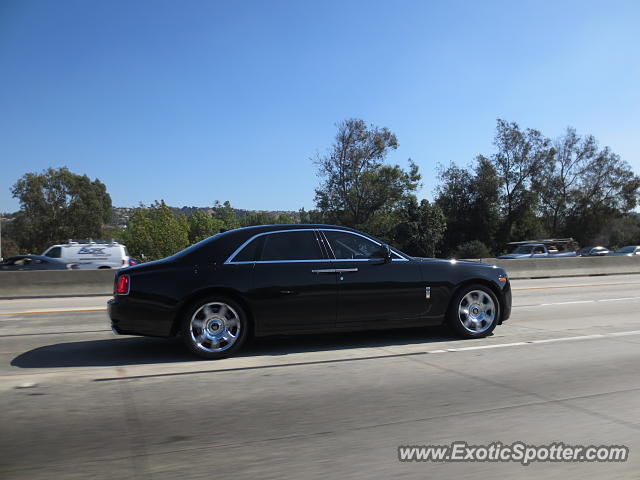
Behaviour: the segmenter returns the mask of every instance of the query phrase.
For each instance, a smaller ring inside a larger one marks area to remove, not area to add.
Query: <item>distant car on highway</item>
[[[169,337],[179,334],[191,352],[205,358],[218,358],[235,353],[250,335],[260,336],[331,331],[335,333],[372,328],[393,328],[447,324],[462,337],[477,338],[488,336],[497,325],[508,319],[511,311],[511,291],[506,271],[500,267],[475,262],[412,257],[370,236],[349,228],[324,225],[268,225],[235,229],[212,236],[170,257],[119,270],[116,274],[113,299],[107,302],[113,329],[115,333]]]
[[[597,256],[605,256],[609,254],[610,250],[605,247],[599,246],[593,247],[587,247],[583,248],[578,251],[578,255],[582,257]]]
[[[559,253],[558,249],[554,247],[553,249],[549,248],[543,243],[531,243],[527,244],[520,244],[510,253],[496,257],[499,259],[511,259],[534,258],[552,258],[571,257],[575,257],[577,253],[570,251]]]
[[[640,255],[640,246],[626,246],[608,254],[611,256],[633,256]]]
[[[43,270],[64,270],[77,269],[77,265],[70,263],[66,263],[62,261],[38,255],[20,255],[16,256],[10,257],[0,263],[0,270],[5,271],[20,271]]]
[[[92,241],[84,242],[69,241],[68,243],[54,245],[49,248],[42,254],[47,257],[58,259],[64,262],[77,264],[79,269],[116,269],[130,266],[128,252],[125,246],[116,242],[94,242]]]

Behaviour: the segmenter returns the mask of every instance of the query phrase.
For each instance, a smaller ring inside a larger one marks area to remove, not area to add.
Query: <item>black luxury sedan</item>
[[[349,228],[326,225],[267,225],[236,229],[217,234],[167,258],[122,269],[116,272],[114,298],[107,303],[114,333],[165,337],[180,335],[191,352],[206,358],[220,358],[235,353],[249,336],[423,326],[447,323],[462,337],[477,338],[490,334],[497,325],[508,319],[511,309],[511,290],[505,270],[492,265],[463,261],[411,257],[370,236]]]

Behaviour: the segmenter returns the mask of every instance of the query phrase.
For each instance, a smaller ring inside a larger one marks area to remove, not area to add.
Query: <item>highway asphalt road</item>
[[[194,360],[176,340],[114,336],[109,329],[102,297],[1,301],[0,311],[0,479],[123,479],[127,478],[156,479],[412,478],[640,479],[640,275],[514,281],[514,308],[511,320],[484,340],[458,340],[443,328],[264,339],[249,345],[239,357],[215,361]],[[631,451],[627,463],[536,463],[526,466],[515,463],[399,463],[398,445],[440,445],[462,440],[475,445],[521,441],[535,446],[559,441],[567,445],[627,445]]]

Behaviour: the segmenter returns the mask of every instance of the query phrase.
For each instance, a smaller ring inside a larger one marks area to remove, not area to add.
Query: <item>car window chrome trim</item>
[[[351,234],[361,237],[374,243],[380,246],[383,244],[371,238],[356,232],[341,229],[305,228],[291,229],[262,232],[251,237],[238,247],[227,259],[223,264],[251,264],[274,263],[298,263],[321,262],[367,262],[379,258],[367,259],[340,259],[334,258],[312,259],[291,260],[243,261],[233,261],[233,258],[250,243],[257,238],[267,235],[272,234],[292,232],[318,232],[333,231]],[[391,260],[397,262],[409,261],[392,248],[392,253],[398,257]],[[331,250],[331,254],[335,257],[329,241],[325,237],[328,248]],[[322,246],[316,235],[316,239],[322,251]]]
[[[224,263],[225,264],[235,264],[258,263],[273,263],[296,262],[306,262],[319,261],[317,260],[284,260],[262,261],[244,261],[234,262],[233,259],[245,247],[255,239],[265,235],[292,232],[310,232],[314,233],[317,229],[313,228],[302,228],[298,229],[290,229],[262,232],[253,236],[247,240],[230,255]],[[319,250],[322,251],[322,247],[318,241]],[[317,242],[317,236],[313,235],[316,239]],[[328,259],[319,259],[323,261]]]
[[[255,261],[237,261],[225,262],[225,264],[241,265],[242,264],[258,264],[281,263],[323,263],[330,262],[330,259],[303,259],[301,260],[277,260]]]
[[[341,262],[366,262],[378,260],[382,260],[382,258],[373,258],[369,259],[313,259],[291,260],[283,260],[249,261],[229,261],[223,263],[226,264],[239,265],[246,264],[258,264],[281,263],[318,263]],[[403,259],[395,259],[395,258],[391,260],[394,262],[403,262],[409,260]]]

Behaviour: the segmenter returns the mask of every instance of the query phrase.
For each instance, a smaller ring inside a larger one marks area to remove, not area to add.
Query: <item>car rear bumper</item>
[[[171,335],[174,316],[166,310],[161,310],[147,304],[124,297],[117,296],[107,301],[107,308],[109,317],[111,321],[111,328],[114,333],[124,335],[138,335],[167,337]]]

